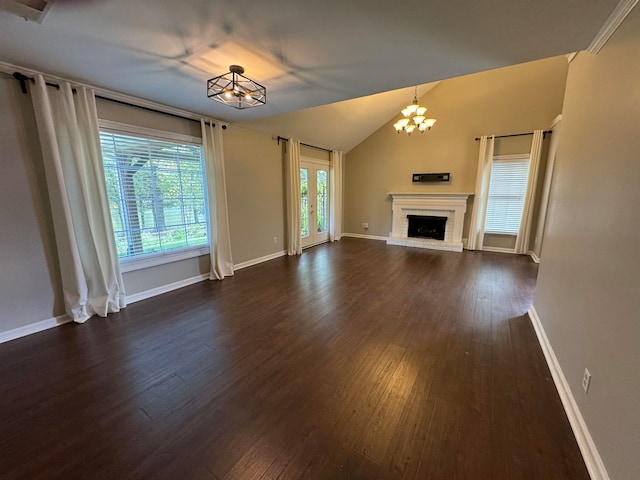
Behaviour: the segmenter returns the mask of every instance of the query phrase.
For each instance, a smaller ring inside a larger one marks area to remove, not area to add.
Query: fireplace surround
[[[392,230],[386,244],[454,251],[461,252],[463,248],[462,239],[462,232],[469,193],[438,193],[394,192],[389,194],[392,198]],[[444,235],[442,239],[436,238],[425,238],[421,236],[409,236],[409,217],[437,217],[445,219]]]

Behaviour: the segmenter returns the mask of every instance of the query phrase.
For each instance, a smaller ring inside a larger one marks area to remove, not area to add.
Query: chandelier
[[[229,69],[230,71],[222,75],[212,78],[207,81],[207,96],[212,99],[235,108],[240,109],[248,108],[266,104],[266,88],[260,84],[243,75],[244,73],[244,67],[237,65],[230,65]]]
[[[409,136],[417,128],[422,133],[428,130],[430,130],[436,121],[436,119],[431,118],[427,119],[424,115],[427,111],[426,107],[419,106],[417,95],[417,87],[416,85],[413,102],[401,111],[403,117],[393,125],[398,133],[405,131]]]

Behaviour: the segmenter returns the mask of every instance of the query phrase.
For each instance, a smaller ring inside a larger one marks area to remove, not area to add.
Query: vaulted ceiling
[[[553,56],[587,48],[617,5],[619,0],[407,0],[403,2],[368,0],[58,0],[54,2],[27,0],[0,0],[0,61],[26,67],[234,123],[262,129],[267,122],[278,133],[295,136],[324,145],[347,149],[361,136],[389,120],[397,110],[412,99],[412,87],[460,75]],[[226,72],[230,64],[244,65],[247,76],[267,86],[267,105],[238,111],[206,98],[206,79]],[[362,128],[350,138],[337,140],[317,120],[325,114],[334,123],[345,120]],[[20,17],[20,3],[41,4],[47,9],[39,22]],[[315,130],[304,130],[312,115]],[[349,104],[328,105],[353,99]],[[422,93],[433,85],[423,85]],[[388,92],[378,97],[368,96]]]

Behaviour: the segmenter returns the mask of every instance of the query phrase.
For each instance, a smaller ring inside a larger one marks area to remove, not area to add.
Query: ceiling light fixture
[[[417,87],[416,85],[413,102],[401,111],[403,117],[393,125],[398,133],[405,131],[409,136],[417,128],[422,133],[428,130],[430,130],[436,121],[436,119],[431,118],[427,119],[424,115],[427,110],[426,107],[419,106],[417,95]]]
[[[237,65],[230,65],[229,69],[230,71],[222,75],[212,78],[207,81],[207,96],[212,99],[233,107],[239,109],[248,108],[266,104],[266,88],[260,84],[243,75],[244,73],[244,67]]]

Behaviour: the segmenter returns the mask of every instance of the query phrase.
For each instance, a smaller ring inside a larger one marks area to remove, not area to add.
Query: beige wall
[[[391,229],[391,201],[387,194],[392,191],[473,192],[476,178],[478,145],[473,138],[485,134],[504,134],[526,132],[536,129],[546,129],[561,111],[567,71],[567,62],[565,56],[548,59],[443,81],[419,100],[420,104],[429,107],[428,114],[438,119],[432,131],[423,135],[416,133],[409,137],[405,134],[397,134],[392,127],[395,117],[345,156],[345,209],[344,232],[387,236]],[[529,152],[532,137],[499,140],[496,151],[501,154]],[[411,173],[451,172],[452,180],[449,184],[411,184]],[[368,232],[361,228],[361,222],[369,222]]]
[[[580,53],[570,66],[560,138],[534,305],[582,414],[612,479],[631,480],[640,478],[640,410],[637,405],[640,394],[640,220],[640,9],[635,8],[598,55]],[[588,395],[582,391],[581,381],[585,367],[593,374]]]
[[[283,181],[284,183],[283,143],[278,144],[271,136],[232,126],[224,133],[225,164],[232,250],[234,265],[283,251],[286,244],[284,218],[285,211]]]
[[[0,245],[0,334],[63,314],[64,310],[53,228],[37,132],[30,97],[20,92],[19,85],[10,75],[0,73],[0,139],[3,173],[0,177],[0,221],[3,226]],[[268,135],[231,127],[223,133],[232,248],[235,265],[284,251],[283,149]],[[127,296],[162,287],[205,274],[209,271],[209,255],[184,260],[122,274]],[[199,122],[97,99],[98,118],[199,137],[201,133]]]
[[[63,314],[64,308],[60,288],[60,277],[57,262],[49,204],[44,182],[44,169],[30,98],[21,94],[19,84],[11,76],[0,73],[0,156],[2,167],[0,178],[0,301],[0,333]]]
[[[118,122],[135,126],[142,127],[201,138],[201,126],[200,122],[132,106],[101,98],[96,98],[97,113],[100,119]]]

